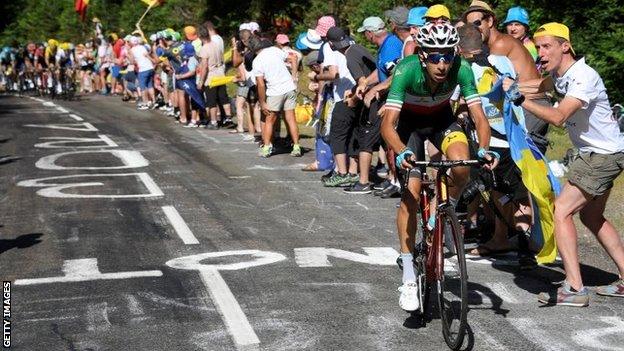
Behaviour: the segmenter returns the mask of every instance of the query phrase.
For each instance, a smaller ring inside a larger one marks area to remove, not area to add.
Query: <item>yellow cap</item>
[[[430,7],[429,7],[427,11],[423,17],[428,18],[435,18],[446,17],[447,19],[451,19],[451,17],[449,9],[444,5],[440,4],[437,4]]]
[[[561,38],[570,41],[569,28],[563,24],[555,22],[550,22],[539,27],[534,33],[534,37],[549,36],[553,36]]]
[[[571,50],[573,55],[575,55],[574,49],[572,47],[569,28],[565,25],[560,23],[555,22],[551,22],[543,25],[538,28],[535,32],[533,36],[534,38],[546,36],[552,36],[560,38],[565,40],[570,43]]]

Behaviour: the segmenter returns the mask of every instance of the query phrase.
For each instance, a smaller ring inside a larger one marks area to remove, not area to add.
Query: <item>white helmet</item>
[[[436,24],[432,22],[428,22],[423,26],[421,27],[417,35],[416,39],[421,48],[454,48],[459,42],[459,36],[455,27],[447,23]]]

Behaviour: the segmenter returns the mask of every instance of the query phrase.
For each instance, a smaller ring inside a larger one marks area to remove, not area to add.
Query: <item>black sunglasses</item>
[[[482,23],[482,20],[485,18],[481,17],[483,18],[476,20],[472,22],[472,24],[478,27],[480,27]]]

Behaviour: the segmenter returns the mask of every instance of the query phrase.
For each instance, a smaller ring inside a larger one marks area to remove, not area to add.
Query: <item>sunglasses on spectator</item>
[[[481,17],[483,18],[474,21],[471,23],[477,27],[480,27],[482,23],[482,20],[485,18]]]
[[[434,64],[438,64],[443,59],[445,63],[449,63],[453,61],[455,54],[454,52],[450,52],[448,53],[443,53],[445,54],[438,53],[434,53],[426,54],[426,57],[425,57],[427,61]]]

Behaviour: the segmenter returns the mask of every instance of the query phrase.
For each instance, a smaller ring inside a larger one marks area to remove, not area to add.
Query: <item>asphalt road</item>
[[[139,112],[115,98],[92,97],[72,102],[47,101],[3,96],[0,100],[0,276],[11,283],[11,347],[17,350],[444,350],[440,321],[435,319],[423,328],[398,307],[399,271],[394,263],[397,245],[394,226],[395,200],[382,200],[372,196],[344,194],[340,189],[323,188],[318,181],[320,174],[303,173],[298,169],[313,158],[312,152],[297,160],[284,153],[264,160],[256,156],[256,146],[224,131],[182,128],[156,111]],[[471,260],[468,267],[470,280],[470,347],[476,350],[624,350],[624,299],[602,297],[592,294],[589,308],[540,307],[535,296],[564,278],[558,265],[519,274],[513,257],[499,260]],[[580,243],[584,277],[589,287],[614,281],[614,268],[593,238]]]

